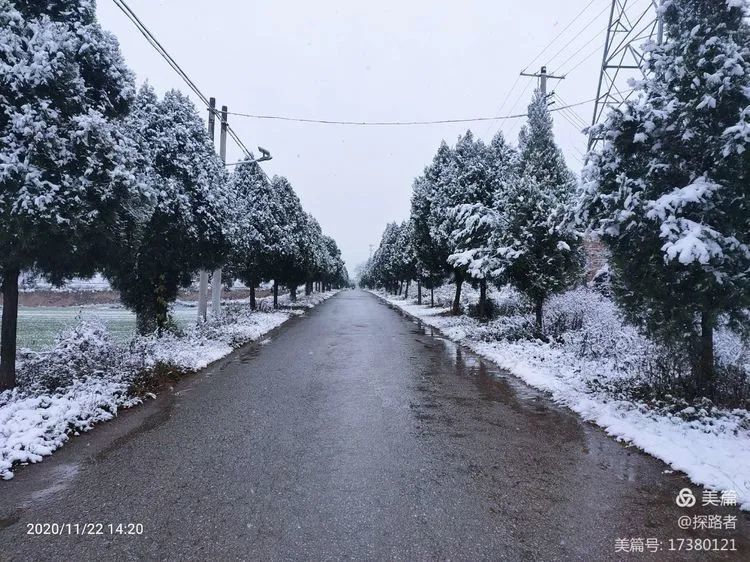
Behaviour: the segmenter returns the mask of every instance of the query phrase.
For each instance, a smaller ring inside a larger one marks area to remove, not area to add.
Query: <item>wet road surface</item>
[[[616,559],[615,538],[659,538],[662,551],[629,556],[634,559],[687,559],[689,554],[669,552],[667,539],[693,536],[735,539],[739,553],[702,553],[694,559],[745,559],[750,554],[749,517],[735,510],[681,509],[673,503],[678,490],[690,484],[679,474],[664,474],[665,464],[607,438],[603,433],[496,368],[406,318],[368,293],[346,290],[300,318],[294,319],[260,343],[250,345],[147,403],[75,439],[43,464],[19,469],[15,479],[0,484],[0,560],[188,559],[217,560],[335,559],[588,560]],[[676,526],[679,515],[735,514],[739,530],[688,535]],[[103,523],[101,536],[28,536],[29,523]],[[143,524],[142,536],[111,534],[109,524]]]

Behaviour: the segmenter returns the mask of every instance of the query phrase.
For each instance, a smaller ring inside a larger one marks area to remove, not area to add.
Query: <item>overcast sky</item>
[[[183,0],[128,0],[128,4],[206,95],[213,96],[232,111],[308,118],[358,121],[429,120],[504,115],[524,112],[536,79],[516,77],[590,2],[583,15],[528,69],[530,73],[546,63],[552,73],[568,73],[565,81],[549,83],[567,104],[591,99],[595,96],[610,0],[450,0],[309,1]],[[515,143],[522,120],[404,127],[366,127],[311,124],[230,117],[230,122],[248,147],[264,146],[272,152],[273,160],[263,165],[267,173],[283,175],[290,179],[304,206],[338,242],[350,271],[369,256],[370,244],[377,244],[386,222],[408,218],[412,180],[429,161],[443,138],[452,144],[468,127],[487,141],[499,129]],[[188,89],[110,0],[97,0],[101,25],[117,35],[126,60],[140,82],[147,79],[160,93],[170,88]],[[555,114],[555,133],[571,168],[578,173],[586,140],[559,112]],[[588,123],[593,108],[591,103],[574,109]],[[230,143],[229,159],[238,160],[241,152]]]

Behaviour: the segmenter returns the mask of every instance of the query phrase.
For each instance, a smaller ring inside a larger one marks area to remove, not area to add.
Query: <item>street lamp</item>
[[[262,147],[258,146],[258,150],[262,153],[262,157],[251,160],[246,160],[230,163],[224,164],[227,166],[233,166],[245,163],[258,163],[270,160],[272,159],[270,152]]]

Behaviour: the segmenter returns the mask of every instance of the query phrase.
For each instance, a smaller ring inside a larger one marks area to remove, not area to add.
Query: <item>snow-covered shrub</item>
[[[592,360],[605,359],[610,360],[616,369],[626,369],[632,366],[632,357],[643,352],[648,342],[632,327],[625,325],[616,305],[608,298],[593,289],[581,287],[554,297],[550,300],[546,312],[549,317],[544,321],[548,326],[555,325],[561,328],[567,325],[576,329],[562,330],[558,335],[566,349],[584,358]]]
[[[598,362],[609,376],[592,377],[587,381],[593,391],[601,391],[630,400],[655,400],[669,401],[696,396],[697,390],[690,371],[689,350],[650,340],[635,328],[627,324],[613,301],[597,290],[587,287],[580,287],[549,298],[544,313],[544,334],[552,346],[560,346],[568,353],[583,360]],[[725,326],[716,332],[715,341],[717,364],[717,388],[709,398],[718,404],[731,407],[747,407],[750,399],[750,343],[741,335]],[[529,306],[517,292],[504,288],[493,293],[494,309],[502,312],[487,323],[468,326],[464,329],[475,339],[486,342],[500,341],[513,342],[537,340],[538,336],[534,327],[534,319]]]
[[[0,479],[13,478],[13,464],[40,461],[64,443],[69,435],[88,430],[96,423],[113,418],[119,410],[136,404],[165,381],[173,381],[190,372],[196,371],[229,354],[233,348],[259,338],[288,319],[296,311],[250,312],[248,305],[226,305],[221,320],[212,320],[200,327],[192,327],[181,333],[165,332],[161,335],[135,336],[127,345],[114,342],[104,325],[95,321],[82,321],[63,332],[51,348],[38,352],[23,350],[19,353],[19,385],[14,389],[0,392]],[[314,305],[333,295],[334,291],[300,297],[299,305]]]
[[[479,340],[484,341],[504,341],[513,342],[521,340],[533,340],[535,337],[535,328],[533,320],[529,316],[517,314],[503,316],[501,315],[486,323],[476,328],[474,332]]]
[[[113,340],[105,325],[98,321],[86,320],[69,327],[58,336],[53,346],[46,351],[23,355],[18,370],[18,383],[21,390],[32,391],[53,390],[69,386],[75,382],[90,377],[105,378],[123,374],[130,375],[136,370],[136,366],[122,347]]]

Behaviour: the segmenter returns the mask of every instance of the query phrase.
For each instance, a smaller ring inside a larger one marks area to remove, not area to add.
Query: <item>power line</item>
[[[516,99],[511,107],[510,111],[513,111],[520,101],[525,95],[528,91],[531,86],[532,82],[527,80],[527,84]],[[515,124],[511,126],[507,137],[511,137],[515,132]]]
[[[122,11],[135,26],[140,33],[145,37],[147,41],[157,52],[182,79],[207,108],[219,117],[220,115],[219,111],[211,107],[208,99],[187,74],[161,44],[142,21],[137,16],[124,0],[113,0],[114,4]],[[245,145],[231,126],[227,123],[226,125],[227,133],[238,146],[245,154],[248,159],[255,160],[251,152]],[[259,168],[268,180],[268,177],[263,169],[258,165]]]
[[[552,44],[554,44],[578,19],[596,0],[592,0],[577,14],[573,18],[541,51],[537,54],[535,58],[526,65],[522,71],[523,73],[542,56]]]
[[[195,84],[148,29],[127,4],[124,0],[112,0],[115,4],[131,21],[152,46],[167,62],[171,66],[208,108],[210,107],[208,98],[199,90]]]
[[[585,62],[592,57],[592,56],[601,52],[601,46],[597,46],[595,49],[590,52],[565,72],[566,75],[571,73],[578,68]]]
[[[561,107],[566,107],[566,112],[574,117],[576,121],[577,121],[581,124],[581,128],[587,128],[588,124],[579,114],[572,109],[567,107],[571,104],[568,104],[555,90],[554,94],[556,98],[560,100],[564,106]]]
[[[570,61],[574,58],[582,51],[593,42],[599,39],[601,35],[605,33],[605,30],[601,30],[582,45],[567,58],[561,63],[558,66],[558,68],[562,68]],[[584,61],[581,61],[570,70],[572,71],[580,64]],[[591,55],[587,55],[583,60],[587,60]],[[596,50],[592,54],[599,51],[600,47],[598,46]],[[570,71],[563,73],[566,74]]]
[[[585,13],[597,0],[590,0],[567,24],[524,68],[520,71],[523,73],[543,55],[554,43],[560,39],[563,35],[573,24],[577,22],[579,17]],[[513,93],[520,80],[520,75],[517,75],[515,80],[504,98],[502,103],[497,112],[501,112]],[[517,103],[517,102],[511,108],[511,112]],[[485,133],[489,131],[489,126]],[[528,89],[527,85],[524,91]]]
[[[601,16],[611,7],[605,6],[606,7],[585,24],[583,28],[572,38],[551,57],[547,62],[548,65],[558,57],[564,50],[578,39],[584,31],[585,31],[594,24],[600,16]]]
[[[519,73],[516,78],[511,87],[508,91],[501,104],[498,109],[498,113],[502,111],[506,104],[512,93],[515,89],[520,80],[521,77]],[[485,131],[485,136],[489,131],[491,127],[490,123]]]
[[[275,120],[317,124],[336,125],[369,126],[403,126],[447,124],[489,121],[497,121],[514,119],[527,117],[527,113],[519,114],[513,114],[498,116],[489,116],[455,119],[447,119],[416,121],[355,121],[324,119],[303,118],[277,115],[262,115],[237,112],[228,112],[228,114],[240,117],[267,120]],[[562,107],[550,109],[553,111],[560,111],[565,109],[589,103],[594,100],[586,100]],[[516,102],[520,100],[520,95]]]

